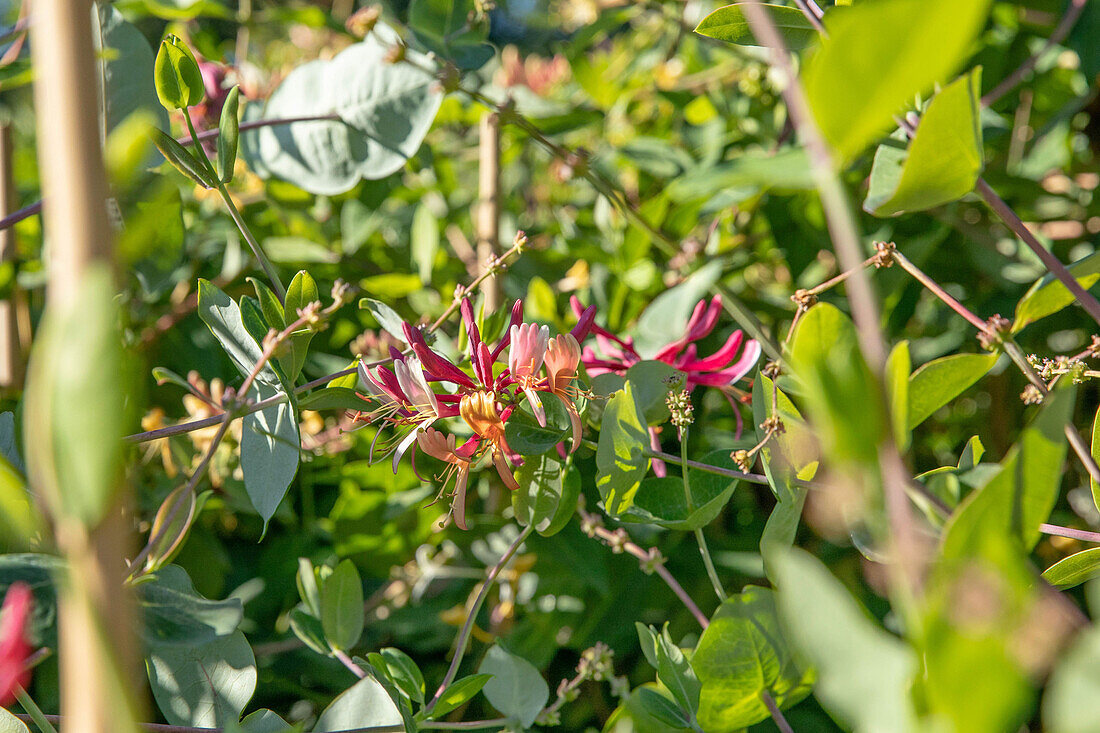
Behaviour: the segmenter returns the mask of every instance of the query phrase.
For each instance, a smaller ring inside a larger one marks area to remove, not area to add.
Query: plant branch
[[[783,715],[777,703],[767,690],[760,690],[760,696],[765,705],[768,709],[771,716],[776,725],[782,733],[793,733],[793,730]]]
[[[203,146],[197,142],[198,136],[188,110],[184,109],[184,118],[194,146],[206,167],[209,174],[217,183],[217,189],[237,227],[253,252],[271,283],[280,302],[285,301],[286,291],[273,265],[266,255],[243,219],[224,183],[212,164]]]
[[[529,525],[522,530],[497,563],[489,571],[479,591],[455,642],[456,646],[451,663],[439,687],[424,709],[425,715],[430,714],[446,689],[455,679],[466,649],[477,616],[492,586],[501,572],[532,532],[534,525]]]
[[[344,651],[338,649],[333,651],[333,656],[358,678],[363,679],[367,676],[365,671],[350,658]]]
[[[842,183],[836,173],[833,157],[823,136],[814,122],[805,93],[793,69],[783,40],[772,19],[757,0],[749,0],[742,5],[745,16],[757,38],[772,49],[773,62],[786,78],[783,93],[791,120],[808,152],[813,177],[818,189],[833,243],[843,269],[853,271],[847,284],[847,292],[861,350],[868,362],[880,391],[884,389],[883,375],[886,359],[886,346],[879,329],[880,316],[869,276],[860,266],[864,258],[860,243],[860,236]],[[886,510],[896,551],[896,558],[903,582],[899,590],[907,595],[919,585],[919,548],[912,509],[907,496],[904,465],[896,447],[888,434],[883,436],[879,452]]]
[[[975,190],[978,194],[1009,228],[1025,243],[1047,268],[1070,292],[1095,321],[1100,325],[1100,302],[1082,287],[1066,266],[1045,247],[1036,238],[1007,204],[988,184],[984,179],[979,178]]]
[[[1066,38],[1080,17],[1086,5],[1089,0],[1070,0],[1069,6],[1058,24],[1041,49],[1027,58],[1016,70],[1003,79],[1000,83],[981,98],[981,104],[987,107],[991,106],[1022,82],[1027,75],[1034,69],[1038,62],[1051,48],[1060,43]]]
[[[1094,532],[1044,523],[1039,526],[1040,532],[1044,534],[1065,537],[1093,543],[1100,543],[1100,532]]]
[[[582,521],[582,531],[610,547],[613,552],[626,552],[638,559],[644,569],[650,569],[658,575],[681,601],[704,630],[710,622],[665,565],[665,559],[656,548],[645,549],[630,540],[628,535],[624,529],[610,530],[603,526],[602,522],[597,515],[587,512],[584,508],[582,499],[577,509]]]
[[[701,527],[694,528],[694,533],[707,574],[720,602],[725,602],[727,595],[718,576]],[[682,468],[681,473],[687,511],[689,517],[695,509],[690,487],[690,469],[684,465],[688,462],[687,451],[689,428],[683,427],[680,438]]]

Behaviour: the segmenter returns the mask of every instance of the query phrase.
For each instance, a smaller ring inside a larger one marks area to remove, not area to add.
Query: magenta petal
[[[463,298],[460,305],[460,311],[462,320],[466,328],[470,344],[470,350],[471,354],[475,353],[476,348],[481,342],[480,333],[472,312],[472,307],[468,298]]]
[[[717,324],[721,313],[722,305],[721,297],[716,295],[711,301],[705,312],[705,315],[697,322],[693,325],[689,325],[686,338],[690,341],[695,341],[705,337],[711,333]],[[705,301],[700,301],[701,306]]]
[[[487,346],[483,343],[479,343],[476,351],[474,352],[473,361],[475,372],[484,386],[492,388],[493,378],[493,372],[492,365],[494,360],[491,355]]]
[[[592,305],[579,314],[577,323],[572,330],[571,334],[579,343],[584,341],[592,330],[596,312],[596,306]]]
[[[736,356],[741,347],[745,337],[741,330],[737,330],[732,333],[723,346],[710,356],[702,359],[695,360],[689,363],[685,363],[682,368],[694,371],[712,371],[726,367]]]
[[[503,351],[510,343],[511,327],[521,325],[523,316],[523,304],[521,300],[516,300],[512,308],[511,317],[509,326],[505,328],[503,337],[491,354],[494,363]]]

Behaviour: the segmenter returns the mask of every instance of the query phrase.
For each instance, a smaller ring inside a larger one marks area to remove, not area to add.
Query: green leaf
[[[777,606],[788,640],[817,673],[815,695],[823,707],[851,728],[860,731],[917,731],[916,718],[909,692],[919,666],[914,652],[903,642],[875,624],[841,584],[820,561],[801,550],[791,549],[773,556],[773,569],[778,587]]]
[[[320,599],[322,627],[327,641],[334,650],[348,650],[357,643],[362,633],[365,619],[362,581],[357,569],[351,560],[345,559],[339,563],[329,576],[323,580]]]
[[[1078,552],[1063,559],[1053,565],[1043,572],[1042,577],[1053,586],[1060,589],[1066,589],[1074,587],[1100,576],[1100,547],[1094,547]]]
[[[170,130],[168,114],[159,101],[154,82],[154,55],[147,39],[139,29],[125,20],[114,4],[96,3],[97,15],[93,15],[94,27],[93,37],[99,74],[103,81],[101,113],[103,118],[103,129],[108,135],[124,121],[133,117],[135,112],[143,111],[149,114],[157,127],[163,130]]]
[[[422,282],[426,285],[431,285],[433,265],[439,249],[440,238],[438,221],[429,208],[425,204],[421,203],[414,212],[410,237],[410,250],[412,263],[416,268]]]
[[[1048,518],[1058,497],[1066,448],[1064,429],[1071,416],[1074,403],[1075,387],[1062,385],[1046,398],[1037,416],[1023,431],[1019,439],[1001,463],[1001,470],[983,486],[971,493],[951,517],[944,531],[942,553],[945,558],[960,558],[979,553],[990,538],[1011,537],[1024,552],[1029,552],[1040,539],[1039,525]]]
[[[912,436],[908,427],[909,385],[909,375],[911,364],[908,341],[900,341],[892,350],[887,360],[885,372],[886,389],[895,442],[902,451],[908,448]]]
[[[300,457],[300,440],[297,420],[293,406],[286,401],[265,409],[251,413],[243,418],[240,449],[241,465],[246,490],[253,505],[264,521],[265,531],[267,524],[276,511],[297,471]],[[257,384],[256,389],[261,400],[277,394],[274,389]]]
[[[542,404],[546,415],[546,426],[540,426],[526,403],[514,412],[504,427],[507,444],[516,452],[525,456],[537,456],[550,451],[565,438],[570,429],[569,416],[560,400],[549,394],[543,394]]]
[[[253,285],[264,318],[269,328],[282,329],[285,325],[283,305],[275,294],[267,285],[257,278],[251,277],[246,279]]]
[[[669,691],[688,718],[694,718],[700,702],[701,684],[683,651],[670,638],[667,621],[659,634],[650,630],[653,637],[654,646],[653,653],[656,659],[657,678]]]
[[[219,122],[219,135],[217,141],[217,164],[221,182],[228,183],[232,180],[239,142],[239,121],[238,117],[239,101],[239,86],[235,85],[228,93],[224,102]]]
[[[350,46],[330,61],[311,61],[294,69],[270,97],[261,114],[264,119],[337,114],[339,120],[320,120],[250,130],[241,136],[243,151],[251,167],[263,177],[274,175],[314,194],[333,195],[352,189],[360,179],[377,180],[396,172],[417,151],[433,120],[443,96],[433,75],[419,67],[431,66],[425,56],[409,49],[405,54],[413,63],[386,63],[385,57],[397,36],[380,22],[363,42]]]
[[[955,0],[893,0],[889,2],[866,2],[828,13],[824,20],[828,35],[807,61],[802,78],[815,120],[842,165],[857,157],[865,148],[894,127],[893,119],[917,96],[952,77],[967,60],[974,40],[984,25],[990,4],[989,0],[960,3]]]
[[[921,366],[909,377],[908,398],[908,427],[910,431],[918,426],[934,413],[983,377],[994,366],[999,356],[995,354],[955,354],[936,359]]]
[[[329,386],[325,389],[317,390],[299,399],[299,409],[320,410],[331,409],[361,411],[370,411],[375,405],[359,396],[355,389]]]
[[[217,184],[211,177],[204,164],[198,160],[195,156],[169,135],[156,128],[150,128],[150,135],[154,144],[169,163],[192,181],[206,189],[213,189]]]
[[[756,46],[765,45],[757,42],[743,13],[741,4],[734,4],[719,8],[708,15],[695,27],[695,32],[701,35],[739,45]],[[770,4],[762,4],[782,37],[787,48],[796,51],[806,47],[818,38],[818,32],[801,11],[795,8]]]
[[[643,358],[650,359],[665,346],[683,337],[688,322],[699,300],[707,296],[710,289],[723,273],[721,262],[714,261],[705,265],[679,284],[655,297],[641,314],[633,331],[636,349]]]
[[[1044,729],[1050,733],[1093,733],[1100,718],[1100,682],[1095,671],[1100,667],[1100,626],[1096,622],[1098,607],[1094,600],[1099,589],[1095,581],[1087,588],[1093,612],[1093,625],[1078,635],[1069,649],[1061,655],[1049,679],[1042,705],[1042,718]]]
[[[292,609],[288,616],[291,630],[304,644],[318,654],[329,655],[332,651],[325,638],[321,622],[316,616],[312,615],[301,606]]]
[[[512,505],[516,520],[523,526],[533,526],[542,536],[552,536],[565,527],[575,512],[581,487],[580,471],[545,454],[527,458],[514,475],[521,488],[512,493]]]
[[[698,199],[705,199],[728,192],[732,189],[745,191],[747,196],[764,189],[797,190],[810,190],[815,188],[808,159],[804,150],[787,146],[773,153],[749,152],[711,166],[694,168],[671,182],[667,190],[670,198],[676,202],[686,202]]]
[[[981,67],[977,67],[944,88],[935,95],[922,117],[907,154],[898,159],[897,150],[888,144],[880,146],[872,169],[869,191],[863,207],[866,211],[877,216],[889,216],[932,208],[961,198],[973,190],[983,169],[982,132],[980,122],[980,89]]]
[[[489,681],[494,678],[492,674],[475,674],[458,679],[449,685],[440,696],[430,715],[431,719],[437,719],[456,709],[471,699],[482,690]]]
[[[145,664],[156,704],[167,721],[172,725],[208,728],[221,727],[238,721],[242,711],[255,691],[257,675],[253,653],[241,631],[234,631],[230,635],[218,637],[203,644],[192,645],[182,644],[152,646]]]
[[[655,689],[643,686],[639,688],[632,694],[632,698],[640,705],[645,714],[674,730],[683,730],[688,728],[689,722],[674,700]]]
[[[617,392],[608,400],[602,418],[596,457],[597,471],[596,484],[602,498],[604,509],[611,517],[617,517],[627,511],[633,503],[635,495],[649,468],[649,458],[645,455],[649,445],[649,437],[643,416],[634,398],[632,384],[626,383],[623,389]]]
[[[320,301],[319,291],[313,278],[304,270],[300,270],[291,281],[288,287],[284,305],[284,327],[289,327],[300,318],[298,311],[311,303]],[[301,371],[308,354],[308,347],[315,333],[308,325],[301,328],[286,340],[291,355],[280,361],[290,381],[296,380]]]
[[[625,379],[630,382],[637,406],[642,412],[648,425],[658,425],[668,421],[670,414],[665,400],[670,393],[684,388],[686,377],[684,373],[661,361],[646,360],[634,364],[625,372]]]
[[[761,696],[762,691],[768,693],[781,709],[792,706],[811,692],[813,675],[800,669],[780,630],[773,590],[749,586],[739,594],[730,597],[717,609],[691,657],[691,664],[701,684],[698,720],[704,730],[714,732],[739,730],[768,718],[770,713]]]
[[[485,684],[483,691],[490,704],[505,716],[517,718],[524,727],[530,727],[549,699],[549,687],[537,669],[528,661],[509,652],[496,643],[489,649],[478,668],[478,673],[493,675]]]
[[[126,448],[122,440],[134,420],[135,403],[118,327],[119,315],[115,300],[116,290],[111,273],[101,264],[88,269],[77,291],[47,307],[30,357],[23,415],[27,478],[56,519],[66,518],[95,526],[111,508],[121,485]]]
[[[1047,274],[1033,285],[1018,303],[1012,328],[1012,333],[1017,333],[1029,324],[1053,314],[1073,303],[1075,298],[1064,285],[1052,274]],[[1090,289],[1100,278],[1100,252],[1096,252],[1081,259],[1067,268],[1084,290]]]
[[[352,730],[368,727],[381,726],[403,725],[403,719],[397,706],[380,683],[372,677],[366,677],[342,693],[322,712],[313,729],[314,733],[325,733]]]
[[[1093,422],[1090,452],[1094,460],[1100,461],[1100,409],[1098,409]],[[1100,483],[1090,475],[1090,487],[1095,506],[1100,510]]]
[[[790,359],[794,373],[802,383],[805,402],[810,420],[815,423],[824,455],[831,455],[834,460],[874,465],[878,462],[877,447],[882,437],[889,429],[881,395],[859,349],[855,328],[850,318],[830,303],[818,303],[810,308],[797,323],[791,341]],[[851,410],[853,405],[861,405],[858,411]]]
[[[359,307],[368,309],[380,326],[401,343],[405,343],[405,337],[402,327],[403,319],[388,305],[372,298],[362,298],[359,302]]]
[[[425,681],[417,664],[406,654],[400,650],[392,647],[387,647],[380,650],[380,655],[386,664],[386,670],[390,677],[401,691],[420,704],[424,704]]]
[[[675,530],[689,531],[705,526],[714,520],[728,502],[738,484],[737,480],[697,469],[689,469],[689,482],[694,510],[689,511],[684,493],[682,477],[650,477],[643,480],[632,505],[618,517],[620,521],[649,523]],[[728,450],[718,450],[708,454],[701,459],[703,463],[721,468],[739,470]]]
[[[302,723],[292,726],[271,710],[261,709],[253,712],[246,716],[240,721],[239,728],[242,733],[280,733],[302,731]]]
[[[205,90],[201,74],[195,57],[187,45],[174,35],[169,34],[162,41],[154,63],[154,81],[157,94],[163,106],[168,110],[181,109],[200,104],[205,98]]]
[[[488,34],[488,19],[470,24],[470,18],[475,14],[475,3],[471,0],[413,0],[409,5],[409,23],[418,41],[430,51],[455,63],[459,69],[470,70],[480,68],[494,55],[494,48],[486,42]]]
[[[245,327],[239,306],[226,294],[207,280],[200,278],[198,284],[198,316],[206,324],[243,376],[247,376],[262,356],[261,348]],[[279,377],[269,364],[265,364],[257,374],[256,381],[271,386],[280,385]]]
[[[231,598],[220,601],[210,600],[197,593],[187,572],[179,566],[168,565],[157,571],[150,582],[144,582],[137,586],[139,606],[144,614],[145,622],[141,633],[151,646],[183,645],[200,645],[231,634],[236,630],[243,618],[243,607],[240,598]]]
[[[15,553],[11,554],[0,554],[0,599],[4,596],[14,582],[24,582],[32,591],[34,599],[31,618],[28,624],[28,635],[34,644],[56,648],[57,640],[57,583],[62,579],[66,566],[59,557],[35,553]]]

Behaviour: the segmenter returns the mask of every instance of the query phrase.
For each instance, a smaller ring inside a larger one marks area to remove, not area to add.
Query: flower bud
[[[156,91],[163,106],[168,109],[182,109],[199,104],[206,98],[202,75],[194,55],[185,43],[175,36],[170,34],[163,39],[155,61],[154,70],[154,78]]]

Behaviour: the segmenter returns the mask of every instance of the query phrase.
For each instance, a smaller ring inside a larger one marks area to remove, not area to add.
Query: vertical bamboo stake
[[[47,307],[64,313],[74,307],[80,282],[91,265],[112,266],[111,234],[106,215],[107,186],[99,136],[97,80],[91,21],[92,0],[36,0],[32,31],[39,160],[44,198],[50,202],[44,211],[44,228],[49,244]],[[66,733],[112,733],[133,729],[131,700],[137,698],[131,664],[133,644],[130,607],[122,590],[127,527],[121,506],[115,506],[97,527],[87,528],[72,520],[63,520],[56,528],[58,545],[67,557],[70,570],[59,599],[59,652],[61,701]]]
[[[501,140],[499,115],[495,112],[487,112],[480,120],[479,167],[479,197],[476,214],[477,258],[480,272],[487,270],[501,253],[499,239],[500,199],[499,195],[500,149]],[[500,284],[495,276],[484,280],[481,286],[484,295],[485,313],[490,313],[500,308],[501,298]]]
[[[0,300],[0,389],[20,389],[23,381],[23,358],[19,330],[18,301],[20,295],[13,290],[10,298]],[[0,127],[0,219],[11,212],[15,201],[12,158],[12,139],[10,126],[3,123]],[[0,263],[13,260],[15,256],[15,240],[13,227],[0,231]]]

